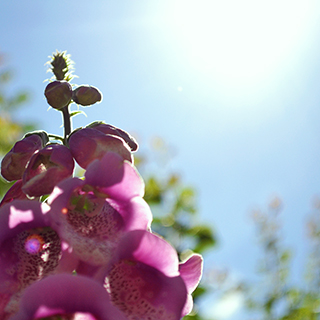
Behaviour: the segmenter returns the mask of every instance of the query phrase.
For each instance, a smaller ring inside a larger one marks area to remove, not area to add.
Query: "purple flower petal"
[[[182,317],[188,314],[192,311],[193,305],[193,300],[191,295],[198,285],[200,281],[202,275],[203,263],[203,259],[201,255],[197,254],[193,254],[192,256],[182,263],[180,263],[179,268],[180,274],[184,281],[186,285],[188,294],[188,298],[183,310],[181,316]]]
[[[27,200],[16,200],[0,208],[0,295],[10,295],[10,299],[7,304],[1,312],[12,313],[17,307],[21,291],[33,282],[55,271],[59,262],[61,253],[61,245],[59,236],[50,226],[50,221],[47,213],[50,208],[46,205],[35,201]]]
[[[179,276],[179,262],[177,252],[168,242],[152,233],[142,230],[136,230],[130,232],[123,237],[118,247],[117,254],[118,259],[134,259],[146,264],[158,270],[169,277]]]
[[[50,276],[33,284],[25,290],[22,296],[19,311],[11,320],[30,320],[39,319],[52,316],[69,316],[81,313],[86,314],[89,319],[102,320],[127,320],[127,318],[116,308],[110,303],[109,297],[105,289],[97,282],[86,277],[63,274]]]
[[[52,219],[58,223],[60,219],[60,213],[65,214],[71,197],[74,190],[84,187],[84,181],[78,178],[67,178],[61,182],[55,187],[50,195],[47,200],[47,202],[51,208],[51,213]]]
[[[135,168],[128,162],[121,159],[121,157],[114,153],[110,152],[105,155],[101,160],[95,160],[88,168],[85,174],[85,182],[90,185],[95,187],[99,191],[107,194],[110,198],[122,200],[128,200],[133,197],[138,196],[142,197],[144,194],[144,182]]]
[[[122,217],[124,222],[123,231],[142,230],[150,230],[152,219],[152,214],[151,210],[149,206],[143,198],[139,197],[135,197],[127,201],[121,201],[113,200],[109,199],[109,203],[112,203],[113,207],[116,208],[119,213]]]
[[[123,159],[117,154],[113,152],[109,152],[103,156],[100,160],[98,159],[94,160],[88,167],[85,173],[85,180],[87,184],[100,188],[106,188],[118,183],[122,181],[124,177],[124,166]]]
[[[184,281],[186,285],[188,293],[192,293],[195,290],[199,283],[202,275],[203,263],[203,259],[201,255],[197,254],[193,254],[193,255],[179,265],[179,268],[180,274]]]
[[[140,230],[130,232],[124,236],[119,245],[115,256],[107,269],[106,277],[105,281],[107,290],[110,294],[112,303],[126,314],[129,319],[150,320],[148,319],[167,320],[177,320],[179,319],[187,298],[187,291],[183,280],[180,276],[178,270],[178,259],[177,254],[174,249],[169,244],[159,237],[151,233]]]

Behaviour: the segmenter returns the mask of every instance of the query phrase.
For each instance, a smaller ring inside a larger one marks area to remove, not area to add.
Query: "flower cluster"
[[[152,213],[144,198],[144,182],[134,166],[133,153],[138,147],[136,140],[123,130],[99,121],[77,130],[71,131],[69,105],[73,102],[86,106],[93,104],[101,100],[102,96],[96,88],[89,86],[81,86],[73,89],[69,82],[71,78],[68,72],[68,57],[62,52],[53,56],[51,66],[57,80],[50,82],[44,92],[49,104],[62,112],[65,126],[65,137],[50,136],[45,132],[32,132],[16,143],[1,162],[1,174],[7,181],[15,181],[2,200],[0,206],[0,320],[60,319],[65,320],[169,320],[180,319],[191,311],[193,304],[191,294],[198,285],[202,270],[202,256],[193,253],[185,262],[179,262],[177,253],[171,245],[151,231]],[[73,177],[75,162],[84,169],[84,178]]]

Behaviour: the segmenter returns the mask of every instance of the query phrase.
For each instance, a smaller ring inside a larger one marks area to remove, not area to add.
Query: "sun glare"
[[[176,31],[176,36],[186,48],[189,65],[199,71],[218,78],[221,83],[234,83],[238,86],[254,85],[258,82],[271,80],[275,78],[285,63],[294,57],[304,44],[312,13],[312,8],[310,1],[290,0],[271,0],[267,1],[247,0],[235,0],[217,1],[213,0],[201,1],[190,1],[174,1],[175,7],[170,18]]]

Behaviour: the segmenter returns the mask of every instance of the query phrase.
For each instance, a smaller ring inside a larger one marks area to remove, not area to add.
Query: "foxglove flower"
[[[89,278],[77,275],[78,276],[64,274],[49,276],[43,280],[35,283],[26,289],[21,299],[18,313],[9,320],[18,320],[53,319],[57,319],[91,320],[126,320],[126,317],[115,307],[110,302],[109,296],[104,287],[97,282]]]
[[[177,320],[191,312],[193,306],[192,293],[198,284],[202,273],[202,256],[195,254],[181,264],[175,249],[165,240],[151,232],[152,213],[144,198],[144,183],[133,164],[133,154],[138,148],[138,144],[126,131],[98,121],[71,133],[71,117],[78,112],[69,113],[69,105],[72,101],[86,107],[102,100],[102,95],[98,89],[90,86],[80,86],[73,90],[70,84],[72,64],[65,53],[56,53],[50,63],[56,80],[47,85],[45,92],[48,104],[63,113],[64,137],[39,132],[27,134],[22,141],[17,142],[1,162],[1,172],[6,180],[15,181],[0,203],[0,320],[115,320]],[[72,178],[75,161],[86,170],[83,179]],[[63,143],[46,145],[50,138]]]
[[[94,266],[104,265],[108,263],[122,235],[130,230],[143,229],[149,229],[152,216],[149,206],[143,199],[144,186],[143,181],[133,166],[128,162],[123,160],[118,154],[108,153],[100,160],[96,160],[90,164],[85,174],[85,179],[71,178],[63,181],[57,185],[48,199],[48,203],[51,207],[50,214],[60,235],[73,249],[75,254],[84,262]]]
[[[47,135],[43,132],[38,132],[40,133],[28,135],[23,139],[15,143],[12,149],[6,154],[1,163],[1,174],[6,180],[11,181],[22,179],[23,174],[25,170],[26,166],[30,159],[33,154],[38,150],[42,149],[44,145],[48,140]]]
[[[147,231],[140,230],[136,230],[126,234],[117,247],[114,257],[104,271],[97,274],[96,277],[99,281],[104,281],[106,289],[110,295],[112,303],[116,306],[126,315],[127,319],[152,320],[177,320],[181,318],[182,311],[187,299],[187,290],[185,282],[179,272],[179,263],[177,253],[173,247],[163,239]]]
[[[0,305],[0,319],[5,319],[6,316],[15,312],[17,307],[22,290],[35,281],[39,280],[52,273],[56,270],[64,250],[58,234],[50,226],[50,220],[48,214],[49,207],[45,204],[29,200],[16,200],[1,207],[0,212],[0,300],[4,304]],[[71,272],[73,267],[71,265],[69,270],[60,270]],[[69,265],[64,262],[64,266]]]
[[[69,146],[72,154],[76,161],[82,168],[86,169],[91,162],[96,159],[101,159],[106,153],[110,152],[114,152],[120,155],[123,159],[128,161],[132,163],[133,159],[130,149],[126,142],[120,137],[115,135],[107,134],[95,129],[91,128],[86,128],[78,130],[72,133],[69,139]]]
[[[23,185],[22,189],[27,195],[37,197],[51,193],[55,185],[62,180],[72,175],[74,167],[74,161],[69,149],[62,145],[54,144],[47,146],[43,149],[37,152],[32,156],[23,176]]]

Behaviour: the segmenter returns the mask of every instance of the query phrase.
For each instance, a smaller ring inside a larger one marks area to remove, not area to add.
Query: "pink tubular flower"
[[[38,134],[32,134],[27,136],[23,139],[15,143],[12,149],[6,154],[1,163],[1,173],[4,178],[9,181],[12,181],[21,179],[28,163],[32,155],[38,150],[40,150],[47,141],[46,133],[42,132]]]
[[[51,207],[50,214],[62,239],[69,243],[80,260],[93,266],[100,266],[108,263],[122,235],[126,232],[137,229],[149,229],[151,221],[151,212],[149,207],[142,197],[144,189],[143,181],[133,166],[128,162],[123,160],[118,154],[108,153],[100,160],[96,160],[88,166],[85,176],[85,180],[74,178],[67,179],[58,184],[48,199],[48,203]]]
[[[118,246],[114,257],[105,270],[97,274],[95,278],[105,282],[105,286],[110,295],[112,303],[116,306],[126,315],[128,319],[151,320],[177,320],[181,318],[182,311],[187,299],[187,289],[184,281],[179,272],[179,263],[177,254],[174,248],[163,239],[147,231],[140,230],[136,230],[126,234],[121,240]]]
[[[25,290],[21,300],[18,313],[11,318],[11,320],[30,320],[41,319],[49,317],[62,319],[87,320],[126,320],[126,317],[116,308],[111,304],[108,294],[101,284],[95,281],[86,277],[63,274],[50,276],[45,279],[35,283]]]
[[[27,195],[36,197],[51,193],[55,185],[62,180],[72,175],[74,167],[74,161],[69,149],[62,145],[55,144],[46,146],[45,148],[37,152],[32,156],[23,176],[23,185],[22,189]]]
[[[120,137],[115,135],[107,134],[95,129],[91,128],[85,128],[77,131],[72,134],[69,139],[69,144],[70,150],[73,156],[77,162],[82,168],[86,169],[91,162],[96,159],[101,159],[106,153],[110,152],[114,152],[120,155],[123,159],[128,161],[132,163],[133,159],[129,148],[126,142]]]
[[[46,205],[35,201],[27,200],[16,200],[1,207],[0,212],[0,300],[2,303],[0,310],[0,319],[6,319],[6,316],[15,312],[17,307],[22,290],[34,282],[55,271],[58,265],[62,252],[60,239],[58,235],[50,226],[50,221],[47,213],[50,208]]]

